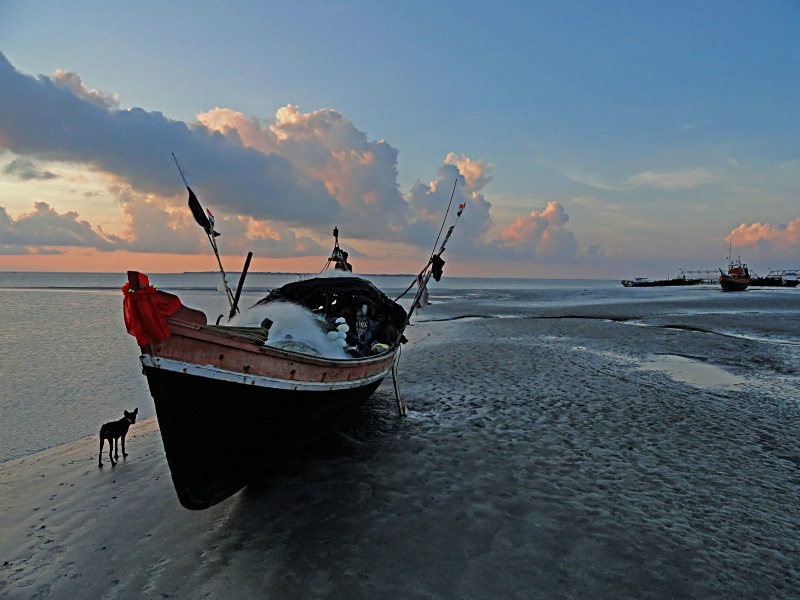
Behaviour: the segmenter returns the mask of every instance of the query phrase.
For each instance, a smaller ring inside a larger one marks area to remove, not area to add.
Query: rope
[[[207,325],[200,328],[204,330],[209,330],[216,333],[224,333],[236,338],[256,344],[263,344],[268,340],[269,336],[268,330],[263,327],[240,327],[221,325]]]

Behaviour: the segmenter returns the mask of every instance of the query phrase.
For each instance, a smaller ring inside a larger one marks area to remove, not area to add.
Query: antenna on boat
[[[406,290],[396,298],[396,301],[403,297],[415,284],[418,286],[414,299],[408,312],[404,327],[409,323],[412,315],[416,308],[420,306],[420,299],[426,291],[427,284],[432,275],[437,282],[441,277],[444,263],[441,257],[459,219],[466,206],[466,200],[459,205],[456,220],[449,228],[437,252],[436,247],[447,219],[457,185],[458,181],[456,178],[447,209],[429,261],[426,265],[420,272],[414,282],[412,282]]]
[[[456,220],[449,228],[437,252],[436,247],[447,219],[457,185],[459,179],[455,180],[447,209],[429,260],[425,267],[421,270],[414,281],[394,301],[401,299],[416,284],[418,288],[401,330],[407,326],[415,309],[420,306],[421,299],[426,292],[426,287],[432,275],[437,282],[441,278],[444,261],[441,257],[459,219],[466,206],[466,200],[459,205]],[[400,394],[397,371],[400,354],[399,350],[392,367],[393,382],[399,411],[401,416],[407,416],[407,411]]]
[[[332,252],[321,272],[326,271],[333,262],[335,270],[350,272],[352,272],[352,267],[347,260],[348,256],[348,253],[340,248],[338,237],[339,233],[338,226],[335,226],[333,230],[333,234],[335,242]]]
[[[435,242],[433,248],[431,255],[431,259],[432,259],[436,250],[437,245],[445,224],[452,202],[456,188],[458,180],[456,179],[453,187],[444,218]],[[447,236],[449,238],[450,233],[449,231]],[[460,218],[460,211],[459,216]],[[446,238],[445,243],[447,239]]]
[[[189,197],[188,204],[191,210],[195,220],[205,231],[216,257],[223,282],[223,286],[230,306],[232,316],[237,309],[233,294],[227,284],[226,274],[222,265],[215,239],[221,233],[214,231],[214,218],[212,213],[207,210],[208,216],[203,210],[196,196],[189,185],[184,173],[174,153],[171,153],[183,181],[189,193]],[[238,291],[236,300],[238,301]]]

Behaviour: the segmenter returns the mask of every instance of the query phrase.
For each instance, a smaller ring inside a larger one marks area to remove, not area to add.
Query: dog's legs
[[[118,438],[114,438],[114,454],[116,459],[120,458],[119,457],[119,442]]]
[[[123,457],[127,457],[127,453],[125,451],[125,436],[124,434],[121,438],[121,442],[122,448]]]
[[[102,460],[102,456],[104,444],[104,438],[100,436],[100,448],[99,453],[100,451],[99,458],[99,467],[103,466]]]
[[[109,440],[109,458],[112,465],[114,467],[116,463],[112,454],[113,452],[113,448],[114,448],[116,444],[116,440],[112,438],[112,439]]]

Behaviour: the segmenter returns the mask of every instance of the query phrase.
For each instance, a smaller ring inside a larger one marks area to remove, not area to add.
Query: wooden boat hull
[[[271,342],[270,329],[274,322],[258,313],[259,326],[208,325],[205,313],[184,306],[177,296],[155,289],[144,274],[131,271],[124,291],[123,310],[127,331],[136,337],[141,351],[140,359],[154,402],[167,460],[180,504],[189,509],[204,509],[230,497],[260,473],[335,429],[376,390],[395,364],[407,318],[406,311],[367,281],[356,277],[311,279],[279,287],[254,306],[270,307],[272,302],[289,302],[306,310],[307,323],[322,337],[308,344],[287,333]],[[349,327],[344,316],[355,302],[360,306],[354,326],[363,327],[350,343],[345,340]],[[336,323],[335,338],[326,329]],[[398,407],[405,412],[398,394]]]
[[[271,388],[247,383],[239,383],[171,370],[154,366],[155,362],[143,357],[144,369],[154,401],[168,464],[179,501],[185,508],[197,510],[207,508],[233,495],[259,474],[331,431],[372,394],[384,378],[384,372],[361,385],[330,390],[290,389]]]
[[[165,340],[141,347],[141,361],[154,402],[168,464],[180,504],[189,509],[204,509],[230,497],[260,473],[333,430],[375,391],[393,366],[396,349],[377,356],[359,359],[331,359],[282,350],[249,340],[225,329],[206,326],[201,319],[191,322],[191,313],[181,312],[180,317],[168,320],[172,335]]]

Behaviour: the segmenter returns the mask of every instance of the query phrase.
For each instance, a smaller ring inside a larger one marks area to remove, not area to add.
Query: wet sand
[[[97,439],[82,440],[0,466],[0,598],[345,598],[349,599],[566,598],[788,598],[800,596],[800,417],[796,352],[767,343],[695,330],[722,327],[711,317],[690,317],[646,328],[586,314],[579,318],[476,319],[413,326],[401,360],[401,388],[410,416],[398,419],[390,380],[386,381],[349,429],[216,507],[198,513],[183,509],[175,498],[155,419],[134,424],[128,437],[128,458],[116,467],[97,468]],[[704,364],[699,375],[686,365]]]

